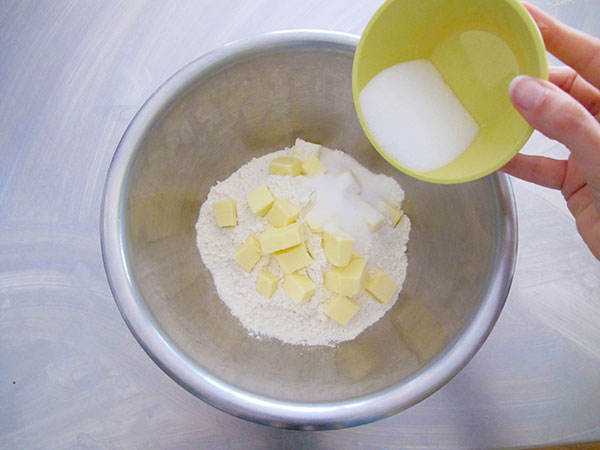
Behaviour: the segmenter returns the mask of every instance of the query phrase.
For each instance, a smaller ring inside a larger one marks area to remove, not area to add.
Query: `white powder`
[[[368,83],[360,93],[359,100],[365,121],[374,138],[387,153],[401,164],[410,169],[425,172],[441,168],[455,160],[471,143],[479,132],[479,127],[444,80],[434,65],[429,60],[414,60],[395,65],[380,72]]]
[[[250,161],[225,180],[213,186],[201,208],[197,225],[197,245],[204,263],[211,273],[219,296],[250,333],[258,337],[272,337],[291,344],[334,346],[335,343],[352,339],[383,316],[395,303],[396,297],[385,305],[378,304],[366,291],[353,298],[360,308],[353,318],[344,326],[329,318],[322,311],[320,306],[334,295],[323,287],[323,273],[332,267],[322,249],[321,236],[310,232],[303,220],[304,213],[314,204],[316,192],[325,178],[350,170],[361,186],[361,196],[374,206],[384,200],[400,208],[405,193],[391,177],[373,174],[344,152],[322,148],[321,159],[328,172],[316,178],[269,175],[269,162],[277,156],[292,156],[292,148],[268,154]],[[233,258],[235,248],[252,234],[259,233],[269,226],[265,219],[252,214],[244,196],[261,184],[266,184],[274,196],[283,198],[300,207],[304,207],[298,220],[302,225],[307,247],[315,262],[299,272],[310,277],[317,286],[309,302],[303,305],[295,304],[283,290],[280,283],[272,298],[265,298],[256,291],[256,278],[259,271],[265,268],[283,278],[283,273],[271,256],[263,256],[249,274]],[[406,249],[411,221],[405,216],[395,229],[387,222],[378,230],[357,235],[356,249],[366,260],[369,273],[378,266],[401,287],[405,279],[407,262]],[[234,199],[237,205],[238,226],[228,229],[217,226],[213,210],[213,203],[229,198]],[[343,230],[345,224],[338,222],[331,224]]]

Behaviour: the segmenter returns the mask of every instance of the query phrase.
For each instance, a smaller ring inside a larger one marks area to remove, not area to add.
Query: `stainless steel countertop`
[[[230,41],[279,29],[322,28],[359,34],[382,1],[311,0],[201,1],[3,1],[0,7],[0,448],[399,448],[488,448],[600,440],[600,266],[576,234],[575,225],[559,193],[514,180],[520,238],[516,275],[505,309],[491,336],[468,366],[444,388],[410,410],[373,424],[338,431],[303,432],[272,429],[240,420],[214,409],[183,390],[152,362],[129,332],[112,299],[104,273],[99,240],[100,201],[107,168],[122,133],[141,104],[168,76],[196,57]],[[536,3],[568,23],[590,33],[600,34],[600,4],[595,0],[541,0]],[[536,134],[525,148],[530,153],[564,156],[565,148]]]

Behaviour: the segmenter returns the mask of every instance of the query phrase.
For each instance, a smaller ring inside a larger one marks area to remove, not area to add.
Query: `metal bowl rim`
[[[278,427],[310,429],[333,429],[364,424],[386,417],[417,403],[433,393],[455,376],[469,361],[481,346],[491,331],[504,305],[512,280],[516,258],[517,240],[517,222],[513,191],[508,176],[496,173],[487,178],[497,191],[502,212],[499,216],[501,233],[495,253],[487,291],[479,309],[465,329],[446,350],[427,366],[397,385],[369,395],[341,401],[304,403],[278,400],[242,390],[221,380],[199,367],[176,346],[161,329],[146,306],[129,270],[127,251],[124,240],[124,200],[128,191],[130,171],[147,132],[170,104],[202,76],[251,56],[275,50],[304,49],[328,49],[341,52],[353,53],[359,40],[358,36],[337,32],[318,30],[290,30],[273,32],[256,37],[234,42],[204,55],[183,67],[160,86],[141,107],[127,128],[117,148],[109,168],[104,189],[100,220],[101,245],[104,265],[110,287],[122,317],[139,344],[163,371],[188,391],[221,410],[250,421]]]

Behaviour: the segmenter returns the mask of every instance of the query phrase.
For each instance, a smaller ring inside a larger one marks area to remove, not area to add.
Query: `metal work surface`
[[[234,418],[193,397],[162,372],[143,351],[125,325],[112,298],[104,272],[99,239],[100,202],[107,169],[119,140],[135,112],[161,83],[186,63],[227,42],[280,29],[319,28],[359,34],[382,1],[348,2],[342,0],[182,2],[72,2],[47,0],[40,2],[0,1],[0,334],[0,448],[457,448],[521,447],[532,445],[600,440],[600,266],[582,242],[559,193],[514,180],[519,219],[519,251],[515,279],[503,313],[486,343],[466,368],[438,392],[405,412],[369,425],[337,431],[305,432],[273,429]],[[534,2],[563,20],[587,32],[600,34],[600,5],[594,0],[550,0]],[[564,157],[565,148],[535,133],[525,150],[530,153]]]

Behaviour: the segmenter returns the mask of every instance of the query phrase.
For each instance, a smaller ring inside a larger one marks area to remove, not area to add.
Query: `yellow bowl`
[[[544,78],[548,77],[546,54],[542,38],[535,23],[525,8],[516,0],[388,0],[382,5],[369,22],[361,38],[354,58],[352,80],[354,102],[360,122],[370,141],[381,155],[396,168],[418,179],[443,184],[467,182],[488,175],[504,165],[521,149],[533,131],[511,104],[508,93],[509,82],[517,75],[523,74]],[[480,127],[480,132],[468,148],[453,162],[434,171],[420,172],[402,166],[379,146],[365,122],[359,101],[359,93],[377,73],[391,66],[414,59],[429,59],[441,73],[445,81]]]

